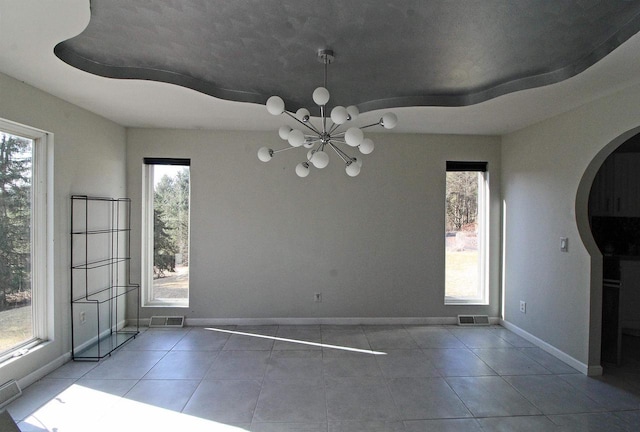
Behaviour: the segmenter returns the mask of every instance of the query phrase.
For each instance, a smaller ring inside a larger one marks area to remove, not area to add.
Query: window
[[[456,162],[448,161],[446,176],[445,254],[445,304],[487,304],[487,239],[488,179],[486,162]]]
[[[49,246],[47,242],[47,134],[31,128],[0,120],[0,361],[7,359],[47,338],[47,293],[48,285],[47,262]]]
[[[143,203],[143,231],[142,268],[143,306],[170,306],[187,307],[189,298],[189,230],[190,184],[190,159],[144,158]]]

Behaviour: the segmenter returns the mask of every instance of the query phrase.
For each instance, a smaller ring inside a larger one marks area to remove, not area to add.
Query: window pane
[[[33,328],[31,273],[31,222],[32,169],[34,140],[0,132],[0,354],[10,350],[33,339],[34,335]]]
[[[483,231],[479,210],[482,206],[480,191],[484,183],[484,173],[476,171],[458,171],[446,173],[446,208],[445,245],[446,249],[445,260],[445,296],[447,301],[482,301],[484,289],[482,276],[484,259],[482,255]]]
[[[189,167],[172,165],[153,165],[153,278],[151,300],[165,302],[183,302],[188,301],[189,287]]]

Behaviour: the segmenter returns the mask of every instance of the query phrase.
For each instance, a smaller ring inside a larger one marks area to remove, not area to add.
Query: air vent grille
[[[0,408],[1,408],[8,404],[20,396],[22,392],[17,381],[11,380],[0,387]]]
[[[463,326],[473,326],[488,325],[490,324],[489,319],[487,315],[458,315],[458,325]]]
[[[474,324],[474,317],[472,316],[458,316],[458,321],[459,325],[469,325]]]
[[[152,316],[149,323],[149,327],[184,327],[184,316]]]

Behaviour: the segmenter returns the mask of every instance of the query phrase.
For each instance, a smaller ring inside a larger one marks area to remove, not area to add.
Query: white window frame
[[[53,194],[49,189],[53,183],[49,177],[53,170],[53,135],[41,130],[6,120],[0,118],[0,131],[33,140],[32,184],[31,189],[31,251],[32,302],[32,313],[33,337],[4,354],[0,359],[0,363],[18,355],[25,355],[29,349],[51,339],[52,333],[52,302],[53,276],[49,270],[53,268],[53,244],[48,240],[52,237],[53,221],[47,209],[53,208]]]
[[[446,284],[445,287],[445,294],[444,305],[489,305],[489,276],[488,268],[489,258],[489,177],[489,173],[488,169],[483,171],[469,169],[479,174],[478,195],[478,214],[477,218],[478,226],[479,275],[478,286],[479,297],[452,297],[446,295]]]
[[[154,208],[153,204],[154,192],[154,168],[155,164],[147,163],[143,163],[142,174],[142,234],[141,267],[142,303],[142,307],[166,307],[189,308],[189,299],[159,300],[153,298],[153,253],[154,243],[153,216]]]

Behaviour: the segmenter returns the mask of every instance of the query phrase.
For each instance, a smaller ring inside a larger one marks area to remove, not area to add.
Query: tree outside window
[[[32,338],[33,334],[31,303],[32,298],[31,275],[31,197],[33,140],[0,132],[0,329],[0,354]]]
[[[486,227],[484,214],[486,195],[486,163],[448,162],[446,175],[445,230],[445,303],[482,303],[486,302],[485,275],[486,252],[485,247]]]
[[[188,304],[189,284],[189,212],[190,180],[188,160],[145,159],[148,197],[144,200],[146,219],[151,228],[143,230],[147,235],[143,252],[147,257],[147,267],[143,286],[146,292],[145,298],[147,304],[184,306]]]

